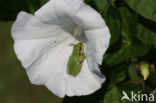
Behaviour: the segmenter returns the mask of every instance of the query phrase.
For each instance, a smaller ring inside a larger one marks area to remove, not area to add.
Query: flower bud
[[[141,62],[138,67],[137,70],[138,71],[140,72],[137,74],[141,74],[142,75],[144,80],[148,80],[147,79],[149,76],[150,72],[149,67],[150,67],[149,63],[145,62]]]

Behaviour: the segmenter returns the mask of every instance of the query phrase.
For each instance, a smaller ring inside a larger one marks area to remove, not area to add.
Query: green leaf
[[[121,92],[118,90],[116,86],[115,86],[105,94],[104,99],[101,103],[121,103],[121,99],[122,95],[121,97]]]
[[[105,54],[104,58],[104,62],[109,65],[113,65],[118,64],[129,59],[129,58],[137,56],[142,56],[146,54],[147,52],[147,50],[146,45],[145,45],[141,42],[135,37],[136,33],[136,20],[137,22],[136,18],[136,14],[132,14],[129,10],[125,8],[121,8],[120,11],[122,18],[122,33],[121,31],[122,37],[122,43],[120,48],[114,52],[111,53],[111,52]]]
[[[133,91],[137,92],[142,90],[142,88],[140,84],[132,81],[129,81],[125,82],[121,84],[118,86],[121,90],[128,91]]]
[[[103,102],[102,100],[100,103],[138,103],[138,102],[126,100],[122,100],[121,102],[122,95],[123,96],[122,92],[124,91],[120,89],[115,86],[107,92],[104,96]],[[127,94],[129,93],[127,92],[126,92]],[[127,89],[128,89],[128,88],[127,87]]]
[[[138,13],[144,17],[151,20],[156,22],[156,0],[125,0],[125,2],[127,2],[130,7]]]
[[[115,1],[117,0],[107,0],[108,3],[114,7],[116,7]]]
[[[137,36],[140,40],[146,44],[150,45],[154,45],[156,48],[156,31],[151,30],[150,28],[146,27],[146,25],[141,25],[143,24],[138,23],[137,28],[138,29]]]
[[[124,69],[126,68],[115,68],[111,75],[110,79],[110,83],[115,84],[116,84],[123,81],[126,77],[126,73]]]
[[[118,68],[113,68],[115,69],[111,72],[111,76],[110,77],[106,76],[110,79],[109,87],[107,88],[112,88],[114,86],[118,84],[124,80],[125,80],[126,76],[126,74],[125,67],[116,67]]]
[[[34,13],[38,8],[39,10],[40,5],[40,1],[38,0],[0,0],[0,11],[1,15],[0,16],[0,20],[4,20],[7,21],[11,20],[15,20],[15,19],[17,15],[20,11],[25,11],[30,13]]]
[[[129,75],[132,81],[133,80],[138,80],[139,79],[139,75],[138,77],[136,70],[138,65],[135,63],[133,63],[129,65],[128,70]]]
[[[132,41],[134,36],[136,33],[137,18],[137,17],[136,13],[134,13],[130,12],[130,10],[126,8],[120,8],[120,11],[122,19],[122,34],[123,38],[127,41]]]
[[[110,45],[113,45],[119,38],[121,34],[121,17],[120,13],[117,8],[115,8],[111,6],[110,6],[105,14],[104,12],[103,15],[104,19],[106,23],[106,24],[108,27],[110,31],[111,35]]]
[[[101,12],[106,8],[108,4],[107,0],[94,0],[95,3],[99,11],[101,11]]]
[[[111,65],[119,64],[120,63],[126,60],[127,60],[132,57],[145,55],[147,53],[147,49],[146,46],[145,46],[139,42],[134,44],[135,43],[131,44],[133,43],[127,41],[123,42],[123,43],[121,47],[118,51],[111,53],[109,53],[105,54],[104,59],[105,63]]]

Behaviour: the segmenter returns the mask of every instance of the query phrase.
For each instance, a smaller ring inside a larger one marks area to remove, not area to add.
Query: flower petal
[[[79,26],[85,29],[85,35],[87,40],[86,44],[87,46],[86,53],[88,65],[94,76],[96,77],[100,84],[104,81],[103,80],[104,76],[101,73],[99,68],[99,64],[102,64],[103,55],[107,49],[109,45],[110,38],[110,34],[109,30],[100,14],[90,7],[91,6],[86,5],[82,5],[81,7],[75,15],[74,18],[74,22]]]
[[[103,20],[99,14],[94,10],[90,7],[84,4],[82,0],[51,0],[44,6],[35,13],[36,17],[27,13],[23,12],[19,14],[17,19],[13,26],[12,31],[12,35],[15,41],[14,47],[17,55],[19,59],[22,63],[25,68],[29,78],[32,83],[40,85],[46,85],[48,89],[58,96],[63,97],[66,95],[71,96],[78,95],[76,96],[82,95],[86,95],[92,93],[101,87],[101,83],[103,83],[105,79],[103,75],[101,74],[98,66],[102,61],[102,57],[104,53],[108,47],[110,36],[109,31]],[[75,77],[73,77],[67,74],[67,66],[68,60],[72,52],[73,48],[71,44],[76,40],[71,36],[70,32],[75,26],[73,23],[73,19],[76,24],[81,27],[85,28],[85,34],[87,41],[87,48],[85,51],[87,58],[84,62],[81,72]],[[88,16],[90,17],[88,20]],[[71,30],[65,30],[70,29]]]
[[[16,20],[12,27],[12,28],[11,32],[14,39],[39,39],[44,38],[57,37],[63,32],[65,31],[59,26],[57,25],[51,25],[43,23],[40,21],[34,16],[25,12],[20,12],[18,15]]]
[[[101,87],[101,86],[96,79],[92,74],[90,70],[86,61],[86,60],[84,61],[82,69],[80,73],[75,77],[71,76],[67,74],[67,64],[70,56],[72,52],[73,46],[69,44],[75,40],[71,37],[66,40],[65,41],[54,48],[52,48],[46,53],[36,61],[27,69],[27,73],[31,82],[35,84],[42,85],[46,85],[47,88],[55,94],[60,97],[64,97],[65,95],[72,96],[86,95],[92,93]]]
[[[99,65],[103,64],[102,63],[103,55],[107,49],[109,45],[110,37],[110,33],[108,28],[105,28],[101,29],[91,30],[85,31],[85,32],[87,40],[87,44],[86,42],[87,48],[86,52],[87,60],[88,64],[90,69],[92,72],[93,73],[97,76],[99,77],[99,80],[100,84],[103,80],[102,79],[103,77],[101,73],[100,72]]]
[[[60,26],[56,25],[51,25],[40,22],[36,17],[32,15],[25,12],[20,12],[17,18],[17,19],[13,25],[12,30],[12,35],[15,41],[14,47],[16,54],[18,58],[22,63],[25,68],[26,68],[31,65],[34,61],[47,51],[48,51],[48,48],[58,44],[59,43],[70,36],[72,36],[71,35],[63,30]]]
[[[59,22],[58,18],[56,14],[55,5],[54,5],[56,0],[51,0],[49,1],[45,4],[38,10],[35,12],[35,16],[41,20],[42,21],[47,23],[51,23],[60,24],[60,20]]]
[[[66,32],[58,25],[54,25],[56,24],[51,25],[43,23],[34,16],[25,12],[20,12],[18,15],[18,16],[15,22],[12,27],[12,30],[11,30],[13,38],[16,39],[38,39],[45,38],[58,37],[62,32]]]
[[[42,20],[43,21],[48,23],[52,23],[56,21],[60,21],[62,23],[69,21],[72,21],[72,18],[73,16],[78,10],[83,3],[83,0],[51,0],[47,3],[35,13],[35,17],[36,16]]]
[[[105,23],[102,17],[101,16],[101,15],[88,5],[82,5],[80,9],[78,10],[73,19],[74,19],[74,22],[79,26],[86,30],[90,30],[103,28],[107,27],[105,24]]]

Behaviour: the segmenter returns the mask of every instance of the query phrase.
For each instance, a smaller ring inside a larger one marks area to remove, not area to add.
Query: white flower
[[[64,97],[65,95],[72,96],[87,95],[94,92],[101,87],[101,84],[105,81],[105,77],[100,72],[99,66],[102,62],[103,55],[108,47],[110,38],[110,34],[109,30],[104,21],[98,12],[97,12],[89,6],[84,3],[83,0],[50,0],[50,1],[32,15],[25,12],[19,12],[17,19],[13,25],[12,30],[12,36],[14,40],[14,46],[15,52],[18,58],[22,63],[32,84],[44,85],[51,91],[55,94],[60,97]],[[83,42],[85,51],[86,58],[84,62],[81,70],[79,74],[75,77],[71,76],[72,75],[67,74],[67,64],[73,50],[73,45],[79,42]]]

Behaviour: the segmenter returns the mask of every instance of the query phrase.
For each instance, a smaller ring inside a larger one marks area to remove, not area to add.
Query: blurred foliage
[[[156,22],[156,7],[155,3],[156,5],[156,0],[125,0],[125,2],[127,2],[130,7],[138,13],[146,18],[151,20],[155,22]]]
[[[0,0],[0,14],[1,12],[0,16],[0,20],[8,21],[9,20],[13,20],[15,19],[17,14],[21,11],[26,11],[32,13],[34,13],[38,8],[39,10],[40,5],[40,1],[38,0]]]
[[[65,97],[62,103],[139,103],[137,102],[131,102],[126,100],[121,102],[121,97],[123,96],[122,91],[125,91],[129,96],[131,91],[133,91],[136,93],[140,91],[147,94],[151,93],[156,87],[156,71],[153,73],[151,73],[146,81],[144,81],[142,76],[138,74],[137,67],[140,62],[145,61],[156,66],[156,0],[85,0],[85,2],[91,6],[101,14],[110,30],[111,36],[111,40],[109,48],[104,56],[103,64],[100,66],[102,73],[106,76],[107,80],[103,85],[101,89],[92,94],[87,96],[71,97]],[[4,22],[0,22],[0,78],[0,103],[44,103],[42,102],[51,103],[61,103],[62,100],[56,97],[44,87],[36,86],[31,85],[24,71],[16,57],[13,51],[13,41],[10,35],[10,30],[12,22],[8,22],[15,20],[16,16],[19,11],[23,10],[28,12],[33,13],[45,3],[48,1],[46,0],[0,0],[0,20]],[[151,103],[146,101],[140,103]]]

